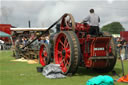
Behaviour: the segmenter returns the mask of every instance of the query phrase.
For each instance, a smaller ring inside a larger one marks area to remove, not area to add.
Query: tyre
[[[65,74],[71,73],[74,74],[76,72],[79,65],[80,59],[80,45],[78,39],[76,35],[73,31],[61,31],[60,34],[59,32],[57,36],[56,36],[54,48],[54,59],[56,64],[59,64],[62,70],[62,73]]]
[[[43,66],[44,66],[50,63],[51,54],[50,49],[48,45],[48,44],[43,43],[40,48],[39,55],[40,64]]]
[[[108,60],[108,62],[107,67],[101,68],[94,68],[94,70],[100,73],[106,73],[112,71],[116,63],[117,57],[116,47],[113,36],[112,38],[109,44],[109,48],[111,48],[111,52],[109,52],[109,56],[114,56],[114,58],[110,60]],[[103,32],[103,34],[102,32],[103,36],[112,36],[112,35],[107,32]]]

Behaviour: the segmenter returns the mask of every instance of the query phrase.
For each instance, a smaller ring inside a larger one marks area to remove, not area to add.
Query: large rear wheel
[[[80,58],[80,45],[78,39],[76,35],[73,31],[62,31],[59,33],[58,34],[55,41],[54,52],[54,59],[56,64],[60,64],[61,70],[62,68],[62,73],[65,74],[72,73],[74,74],[77,70],[79,64]]]
[[[94,68],[95,71],[102,73],[106,73],[112,71],[116,63],[117,57],[116,46],[114,42],[114,38],[112,37],[112,38],[109,44],[109,49],[110,53],[109,51],[109,56],[114,56],[114,58],[109,60],[106,60],[107,64],[108,63],[106,67],[102,68]],[[110,34],[107,32],[103,32],[103,36],[113,36]],[[111,51],[110,52],[110,50],[111,50]]]

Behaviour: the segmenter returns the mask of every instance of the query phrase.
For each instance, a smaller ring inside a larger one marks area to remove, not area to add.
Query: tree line
[[[105,25],[101,28],[101,31],[106,31],[112,34],[120,34],[120,31],[125,31],[125,29],[120,22],[112,22],[112,23]]]

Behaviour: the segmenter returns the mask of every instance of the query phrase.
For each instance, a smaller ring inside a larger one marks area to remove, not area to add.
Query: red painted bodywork
[[[120,34],[121,38],[122,36],[128,43],[128,31],[121,31]]]
[[[0,24],[0,31],[4,32],[10,35],[11,34],[10,27],[11,29],[11,25],[9,24]],[[0,39],[6,42],[11,42],[11,40],[7,37],[0,37]]]
[[[90,27],[87,23],[86,25],[80,23],[76,23],[76,25],[75,32],[79,40],[80,46],[81,47],[82,59],[84,60],[84,64],[86,67],[93,68],[101,68],[106,67],[108,63],[107,62],[107,61],[102,59],[94,61],[88,58],[96,56],[94,57],[97,57],[108,56],[111,51],[111,47],[108,46],[111,39],[111,37],[98,37],[90,35],[89,32]],[[66,27],[61,26],[63,27],[59,28],[63,31],[69,30],[72,28]]]
[[[11,29],[11,25],[9,24],[0,24],[0,31],[4,32],[10,35],[11,34],[10,27]]]

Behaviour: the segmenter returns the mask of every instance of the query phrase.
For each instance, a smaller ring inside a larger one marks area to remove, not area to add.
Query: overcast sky
[[[49,26],[53,23],[60,17],[65,13],[71,13],[74,17],[76,22],[81,22],[85,17],[89,15],[89,9],[93,8],[95,9],[95,13],[100,16],[101,20],[100,27],[101,27],[106,24],[116,21],[120,22],[127,31],[128,31],[128,0],[0,0],[0,24],[10,24],[17,27],[28,27],[28,20],[30,20],[32,25],[32,27],[45,27]]]

